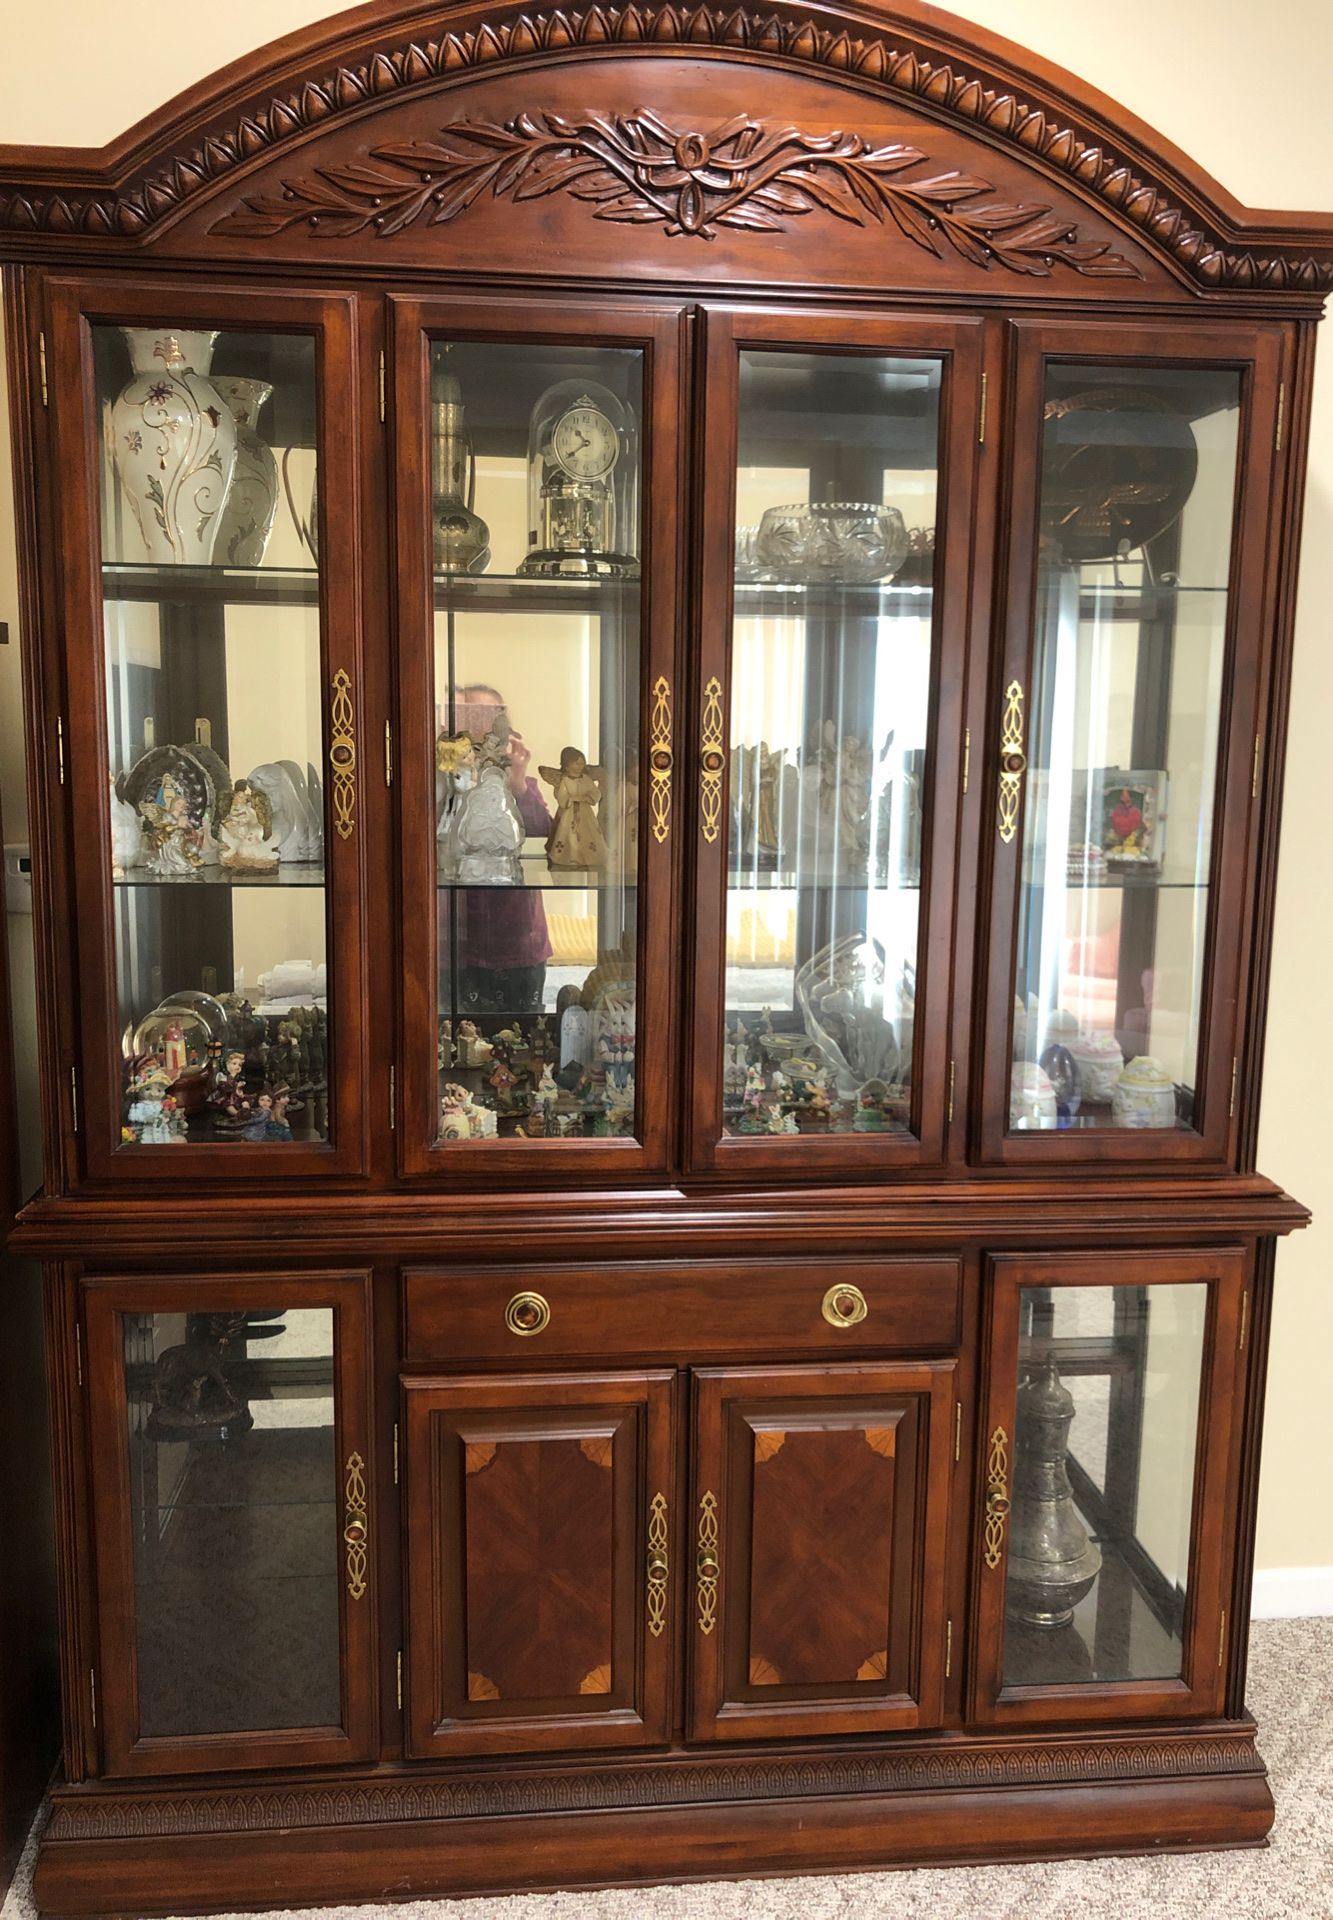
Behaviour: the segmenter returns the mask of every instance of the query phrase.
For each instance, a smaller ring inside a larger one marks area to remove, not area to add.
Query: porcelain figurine
[[[450,735],[442,731],[436,739],[437,851],[438,876],[441,880],[452,881],[458,877],[459,858],[458,831],[465,798],[476,783],[476,757],[472,740],[466,732]]]
[[[602,769],[589,766],[585,756],[575,747],[567,746],[561,752],[559,767],[539,766],[539,774],[552,787],[557,809],[546,847],[548,864],[553,868],[601,869],[607,862],[607,844],[595,811],[602,794]]]
[[[1149,1055],[1139,1055],[1123,1067],[1113,1094],[1112,1105],[1112,1122],[1116,1127],[1139,1129],[1173,1129],[1178,1122],[1174,1079],[1160,1061]]]
[[[154,564],[208,565],[213,559],[224,504],[236,464],[237,424],[217,387],[207,377],[217,332],[122,327],[134,374],[110,410],[116,472],[143,543],[144,557]]]
[[[247,1062],[245,1053],[234,1048],[225,1054],[222,1068],[207,1098],[207,1105],[213,1112],[215,1124],[220,1131],[238,1132],[253,1119],[254,1104],[244,1082]]]
[[[149,858],[145,840],[146,823],[139,811],[124,799],[121,792],[123,780],[113,777],[110,788],[110,803],[112,870],[113,878],[123,878],[128,871],[144,866]]]
[[[597,817],[605,833],[608,867],[613,872],[632,877],[637,872],[640,794],[637,756],[630,751],[625,755],[623,771],[618,778],[608,779]]]
[[[1112,1102],[1124,1065],[1123,1053],[1113,1033],[1084,1033],[1067,1042],[1068,1049],[1078,1067],[1085,1101],[1092,1103],[1105,1104]]]
[[[497,1121],[494,1111],[476,1104],[469,1090],[452,1082],[444,1088],[441,1095],[440,1138],[448,1139],[495,1138],[497,1131]]]
[[[139,810],[144,822],[150,849],[146,863],[150,871],[163,878],[190,877],[204,865],[203,848],[204,820],[192,812],[190,801],[177,776],[167,770],[155,794],[140,801]]]
[[[243,1139],[255,1142],[291,1142],[292,1130],[286,1116],[291,1097],[289,1087],[280,1086],[275,1088],[265,1088],[256,1098],[253,1116],[243,1130]]]
[[[481,1034],[473,1021],[465,1018],[459,1022],[456,1050],[458,1066],[474,1069],[490,1065],[494,1048]]]
[[[519,855],[527,832],[509,781],[510,758],[509,749],[510,729],[505,709],[499,709],[477,752],[477,783],[464,795],[457,830],[458,880],[465,885],[520,885],[523,879]]]
[[[171,1091],[174,1076],[161,1058],[154,1053],[131,1060],[128,1071],[126,1122],[122,1129],[122,1139],[128,1144],[186,1144],[185,1117]]]
[[[232,871],[257,872],[276,872],[279,864],[279,854],[272,844],[273,814],[268,795],[247,781],[239,779],[234,785],[227,808],[220,821],[219,836],[224,848],[221,857],[221,866]]]
[[[236,459],[216,539],[214,558],[218,564],[233,567],[257,567],[262,563],[276,515],[278,499],[278,471],[274,454],[256,430],[260,410],[273,393],[273,387],[262,380],[215,375],[212,382],[231,412],[236,427]]]

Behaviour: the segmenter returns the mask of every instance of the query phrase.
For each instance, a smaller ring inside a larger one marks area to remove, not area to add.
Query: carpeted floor
[[[585,1894],[562,1894],[308,1910],[294,1920],[529,1920],[961,1920],[1158,1920],[1333,1920],[1333,1619],[1262,1622],[1254,1630],[1249,1691],[1277,1803],[1277,1819],[1269,1849],[1201,1855],[973,1869],[924,1870]],[[27,1859],[0,1913],[0,1920],[34,1920]]]

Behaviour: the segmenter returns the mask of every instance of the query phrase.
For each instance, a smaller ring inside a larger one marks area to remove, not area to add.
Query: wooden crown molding
[[[448,7],[360,8],[233,65],[95,155],[66,150],[0,149],[0,250],[31,254],[39,243],[145,242],[218,186],[345,117],[365,114],[411,90],[428,90],[504,61],[540,62],[631,49],[653,56],[711,54],[799,68],[901,99],[1015,153],[1032,169],[1065,180],[1200,291],[1321,294],[1333,284],[1333,216],[1264,215],[1245,210],[1174,148],[1084,83],[993,35],[912,0],[838,8],[778,1],[766,7],[678,6],[659,0],[570,8],[482,7],[468,1]]]

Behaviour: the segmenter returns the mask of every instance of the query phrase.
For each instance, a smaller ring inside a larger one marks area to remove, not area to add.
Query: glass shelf
[[[735,586],[735,615],[738,619],[835,617],[842,620],[894,617],[931,618],[934,589],[929,585],[899,585],[892,581],[864,583],[736,581]]]
[[[178,888],[219,887],[237,890],[282,888],[287,887],[322,888],[327,884],[323,865],[280,864],[272,873],[234,872],[222,867],[204,867],[185,875],[162,876],[136,870],[113,875],[113,885],[117,888]]]
[[[889,893],[920,892],[920,880],[895,879],[888,881],[865,874],[809,874],[794,870],[759,870],[740,872],[733,869],[727,875],[728,891],[787,891],[807,893],[833,890],[842,894],[861,892]]]
[[[1169,891],[1209,892],[1209,878],[1175,877],[1153,873],[1128,870],[1096,875],[1067,875],[1063,883],[1070,894],[1101,890],[1158,892]],[[1046,884],[1039,870],[1024,869],[1024,883],[1031,888],[1039,888]]]
[[[164,601],[226,605],[319,605],[321,573],[315,568],[239,568],[169,564],[144,565],[106,562],[102,568],[103,595],[106,600],[159,602]]]
[[[543,578],[512,574],[437,572],[433,575],[435,609],[462,612],[484,611],[549,613],[559,612],[586,616],[621,607],[637,608],[641,582],[638,578]]]
[[[612,874],[603,869],[575,868],[550,868],[543,853],[520,855],[521,887],[541,890],[572,889],[593,892],[635,891],[638,883],[637,873]],[[513,892],[518,890],[509,882],[480,882],[438,879],[437,891],[441,893],[470,893]]]

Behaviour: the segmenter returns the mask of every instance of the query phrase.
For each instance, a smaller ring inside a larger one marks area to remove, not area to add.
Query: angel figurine
[[[554,868],[602,868],[607,859],[607,843],[595,811],[601,796],[602,768],[589,766],[585,755],[570,745],[562,750],[559,767],[539,766],[540,776],[553,790],[558,809],[546,845],[548,864]]]
[[[188,799],[182,787],[170,771],[165,771],[155,793],[139,802],[139,811],[144,821],[151,852],[148,863],[151,871],[164,878],[191,875],[203,865],[201,823],[191,817]]]
[[[489,731],[476,750],[476,784],[463,795],[456,831],[458,857],[457,878],[466,885],[522,885],[520,854],[527,831],[510,785],[509,722],[504,708],[496,710]]]
[[[471,736],[465,730],[453,735],[441,731],[436,740],[437,850],[439,877],[443,880],[456,880],[459,860],[458,831],[465,797],[476,782],[476,755]]]
[[[273,825],[272,803],[266,792],[242,778],[235,782],[227,808],[221,819],[218,830],[224,848],[220,864],[232,871],[275,872],[280,860],[277,848],[271,844]]]

